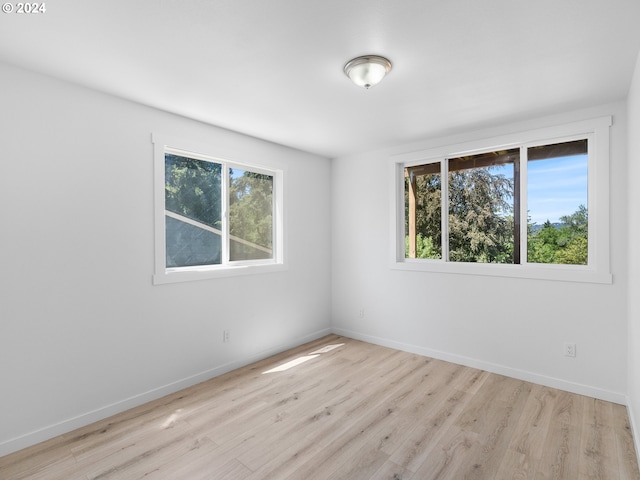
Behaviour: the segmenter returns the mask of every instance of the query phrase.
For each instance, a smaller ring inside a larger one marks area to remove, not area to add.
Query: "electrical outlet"
[[[224,330],[223,333],[223,342],[229,342],[230,338],[230,334],[229,330]]]
[[[365,316],[365,312],[364,308],[361,308],[358,313],[359,318],[364,318]]]
[[[564,355],[568,357],[576,357],[576,344],[574,343],[565,343],[564,346]]]

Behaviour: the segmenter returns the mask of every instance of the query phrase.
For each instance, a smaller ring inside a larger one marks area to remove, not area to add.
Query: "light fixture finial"
[[[376,55],[367,55],[355,58],[346,63],[344,67],[345,74],[357,85],[367,89],[378,84],[391,69],[392,65],[387,58]]]

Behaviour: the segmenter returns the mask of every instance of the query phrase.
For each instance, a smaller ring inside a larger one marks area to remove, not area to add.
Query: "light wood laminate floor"
[[[0,479],[181,479],[286,480],[341,479],[493,479],[605,479],[634,480],[640,477],[625,407],[507,377],[333,335],[331,335],[0,459]],[[291,368],[264,373],[282,364]]]

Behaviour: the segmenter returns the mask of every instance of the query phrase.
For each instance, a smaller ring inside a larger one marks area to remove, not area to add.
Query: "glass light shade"
[[[357,85],[367,89],[378,84],[391,69],[391,62],[386,58],[378,56],[362,56],[349,61],[344,67],[345,74]]]

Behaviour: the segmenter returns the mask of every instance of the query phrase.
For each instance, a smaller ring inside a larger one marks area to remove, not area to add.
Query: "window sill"
[[[194,267],[169,270],[164,273],[153,275],[153,285],[214,279],[238,276],[243,275],[251,275],[277,272],[287,270],[287,265],[280,263],[268,263],[270,264],[234,265],[230,265],[207,267]]]
[[[489,264],[443,262],[436,260],[432,261],[424,260],[405,259],[391,262],[391,268],[395,270],[438,273],[474,275],[543,280],[606,284],[613,284],[611,273],[602,273],[588,267],[581,266],[549,265],[528,264],[524,265]]]

